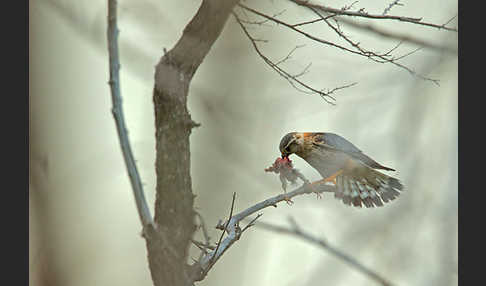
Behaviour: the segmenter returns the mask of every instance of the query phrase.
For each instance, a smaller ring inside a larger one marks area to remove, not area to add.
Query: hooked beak
[[[282,159],[288,158],[288,155],[282,152],[281,155]]]

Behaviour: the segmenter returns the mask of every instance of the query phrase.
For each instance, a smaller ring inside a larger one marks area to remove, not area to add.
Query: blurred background
[[[191,169],[196,208],[206,220],[213,243],[221,233],[213,227],[228,214],[233,191],[237,192],[235,212],[282,192],[278,175],[263,172],[279,156],[278,145],[282,136],[290,131],[322,131],[340,134],[380,163],[398,170],[392,174],[404,182],[407,190],[395,201],[382,208],[362,209],[348,207],[327,193],[318,201],[315,195],[296,197],[292,206],[284,204],[263,211],[261,221],[286,226],[290,215],[302,229],[340,249],[396,285],[457,285],[458,200],[457,71],[457,55],[423,49],[399,61],[422,75],[440,80],[439,86],[389,64],[378,64],[364,58],[312,42],[280,26],[269,24],[247,27],[254,37],[269,41],[258,45],[268,57],[276,61],[284,57],[297,45],[302,45],[284,65],[290,73],[299,73],[311,62],[310,71],[301,79],[317,88],[329,89],[355,82],[355,86],[335,92],[336,105],[330,105],[318,96],[298,92],[266,65],[258,56],[234,19],[230,17],[223,32],[196,73],[189,90],[189,108],[193,119],[202,125],[191,134]],[[29,199],[29,285],[152,285],[144,240],[140,235],[141,228],[111,113],[106,32],[107,2],[103,1],[38,0],[29,2],[30,178]],[[172,48],[199,6],[201,1],[120,0],[118,14],[120,32],[121,88],[129,134],[151,209],[155,200],[155,137],[152,97],[154,67],[166,49]],[[219,261],[200,285],[378,285],[374,281],[324,250],[299,239],[255,227],[248,231]],[[388,14],[423,18],[425,22],[443,24],[457,14],[457,0],[407,1],[392,8]],[[392,21],[371,21],[374,26],[419,38],[437,44],[457,48],[457,33]],[[278,18],[293,23],[314,19],[309,12],[287,1],[266,1],[246,0],[245,4],[271,15],[284,11]],[[341,24],[342,31],[366,48],[385,52],[399,43]],[[355,2],[353,9],[365,8],[368,13],[381,14],[392,1],[366,1]],[[327,27],[316,25],[305,30],[327,39],[342,43]],[[294,155],[293,164],[311,180],[319,179],[318,173]],[[399,56],[413,50],[416,46],[403,43],[396,51]],[[325,5],[340,8],[353,2],[337,1]],[[198,258],[198,252],[192,246],[191,257]],[[457,27],[458,22],[455,18],[448,26]],[[195,239],[202,239],[199,231]]]

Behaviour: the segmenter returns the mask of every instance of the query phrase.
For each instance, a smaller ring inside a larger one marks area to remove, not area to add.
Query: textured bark
[[[188,285],[189,276],[185,273],[186,267],[188,246],[196,228],[194,221],[193,197],[190,173],[190,145],[189,138],[192,128],[198,125],[192,120],[187,107],[187,97],[191,80],[195,72],[220,34],[234,6],[239,1],[204,0],[196,14],[184,30],[183,35],[174,47],[163,56],[156,67],[153,95],[155,114],[156,142],[156,172],[157,178],[155,212],[155,229],[150,228],[146,232],[149,264],[154,285]]]

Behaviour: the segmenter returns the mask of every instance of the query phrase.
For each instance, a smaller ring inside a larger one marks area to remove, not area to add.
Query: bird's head
[[[285,158],[294,153],[298,153],[302,151],[304,146],[304,142],[307,137],[309,137],[310,133],[291,132],[287,134],[281,139],[279,147],[281,154],[282,158]]]

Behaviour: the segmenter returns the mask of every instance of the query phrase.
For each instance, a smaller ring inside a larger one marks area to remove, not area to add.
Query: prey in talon
[[[382,165],[377,162],[365,154],[353,144],[337,134],[320,132],[292,132],[285,135],[281,140],[279,147],[282,156],[281,160],[286,162],[291,154],[295,154],[303,159],[319,172],[324,179],[311,183],[311,186],[318,184],[329,182],[333,183],[336,188],[334,193],[336,198],[340,200],[345,204],[360,207],[363,205],[367,207],[378,207],[397,198],[403,190],[403,186],[399,180],[383,173],[377,170],[394,171],[396,170]]]
[[[266,172],[273,172],[279,174],[279,178],[281,182],[282,189],[284,190],[284,193],[286,193],[286,189],[289,181],[293,185],[297,184],[297,179],[301,179],[305,184],[310,184],[310,181],[305,178],[303,174],[293,167],[292,162],[288,157],[289,156],[283,157],[283,156],[277,158],[273,164],[273,165],[265,169]],[[294,202],[289,198],[285,197],[286,202],[290,205]]]

